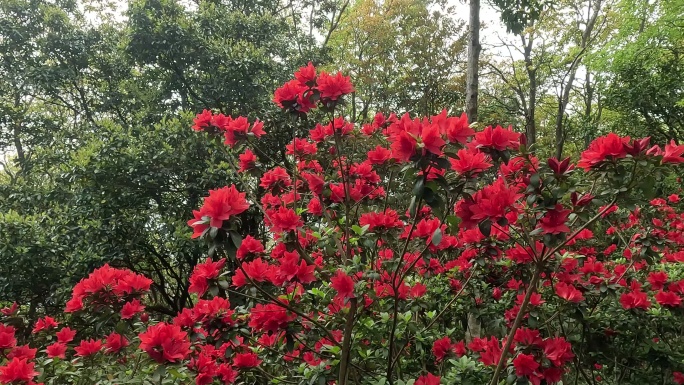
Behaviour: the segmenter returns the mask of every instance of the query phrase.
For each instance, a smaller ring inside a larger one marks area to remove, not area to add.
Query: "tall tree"
[[[469,123],[477,121],[478,115],[478,98],[479,76],[479,64],[481,48],[479,36],[480,28],[480,9],[481,7],[480,0],[469,0],[469,20],[468,53],[466,83],[466,112],[468,116]]]
[[[491,71],[493,81],[502,82],[512,91],[516,98],[516,103],[499,103],[512,109],[508,112],[522,116],[529,143],[536,143],[541,139],[546,143],[549,136],[553,136],[551,155],[562,157],[565,144],[569,136],[578,134],[570,129],[568,112],[571,106],[574,111],[582,102],[580,98],[576,98],[578,82],[577,75],[585,72],[584,59],[605,44],[607,37],[613,26],[609,19],[610,0],[588,0],[580,2],[571,1],[555,3],[554,7],[542,11],[535,20],[530,20],[528,26],[510,37],[501,38],[501,50],[508,53],[507,58],[493,58],[488,63],[488,67]],[[552,101],[548,97],[552,95],[556,98]],[[494,99],[501,99],[494,94]],[[587,79],[584,75],[580,81]]]
[[[414,114],[427,115],[436,113],[446,106],[454,106],[463,103],[464,44],[465,36],[462,23],[449,16],[451,11],[444,1],[424,0],[401,0],[390,2],[381,2],[374,0],[360,0],[348,9],[338,29],[333,33],[328,45],[335,69],[341,69],[353,76],[356,92],[353,96],[350,111],[353,120],[367,120],[374,111],[408,111]]]
[[[621,0],[615,8],[616,17],[620,19],[620,29],[611,38],[604,48],[591,57],[590,65],[593,72],[600,74],[605,80],[603,89],[599,90],[603,94],[602,103],[609,114],[602,121],[606,128],[626,133],[652,136],[660,140],[669,139],[684,140],[684,32],[681,19],[684,14],[684,1],[678,0],[659,2],[643,0]]]
[[[67,288],[97,266],[108,263],[137,270],[155,279],[154,299],[149,309],[172,315],[188,303],[187,279],[194,265],[206,256],[202,246],[190,241],[186,223],[207,190],[222,187],[234,180],[221,154],[224,144],[208,142],[189,131],[192,116],[205,108],[236,115],[259,116],[270,121],[280,118],[270,100],[272,91],[302,60],[293,42],[298,33],[283,13],[280,1],[199,2],[195,8],[174,0],[132,0],[122,19],[95,14],[96,22],[85,17],[80,3],[13,0],[0,3],[0,146],[13,160],[3,166],[6,176],[0,179],[0,212],[9,213],[0,217],[0,278],[0,293],[0,300],[15,299],[36,309],[61,308]],[[290,123],[272,124],[283,129],[268,132],[275,138],[274,145],[262,148],[261,161],[268,162],[281,156],[292,132]],[[243,216],[243,231],[257,233],[261,218],[250,212]]]

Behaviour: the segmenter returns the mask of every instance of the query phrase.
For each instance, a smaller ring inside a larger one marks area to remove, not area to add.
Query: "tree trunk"
[[[479,59],[481,48],[479,40],[480,22],[480,0],[470,0],[469,29],[469,35],[466,83],[466,111],[469,123],[476,122],[478,117],[478,81]]]
[[[14,144],[17,155],[17,161],[21,172],[26,172],[26,158],[24,150],[21,139],[21,125],[20,121],[18,117],[16,117],[14,122],[12,131],[13,139]],[[21,97],[19,93],[15,93],[14,105],[16,111],[20,105]]]
[[[556,117],[555,138],[555,144],[556,148],[555,155],[557,159],[562,159],[563,148],[565,143],[566,135],[564,124],[565,113],[576,74],[576,67],[571,69],[567,83],[562,89],[562,93],[559,99],[558,109]]]
[[[524,46],[524,59],[530,87],[529,100],[528,107],[526,113],[526,122],[525,131],[528,147],[532,145],[536,142],[536,110],[537,84],[537,70],[532,61],[532,51],[534,39],[534,33],[531,32],[528,40],[526,42],[524,36],[520,36]]]
[[[593,128],[592,109],[592,104],[594,96],[594,88],[591,84],[591,73],[587,69],[585,77],[585,113],[584,111],[585,119],[585,125],[592,123],[590,129],[585,132],[584,137],[584,148],[588,147],[592,138],[591,139],[590,133],[593,132],[594,126]]]
[[[477,122],[478,116],[478,83],[479,59],[481,48],[479,40],[480,24],[480,0],[470,0],[469,29],[469,34],[466,83],[466,112],[469,123]],[[479,338],[481,330],[480,320],[473,314],[469,312],[467,323],[466,337],[472,341],[472,338]]]

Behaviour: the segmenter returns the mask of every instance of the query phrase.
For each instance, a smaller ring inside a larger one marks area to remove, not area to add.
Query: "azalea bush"
[[[308,135],[294,138],[286,147],[286,162],[261,158],[260,143],[269,140],[265,123],[204,111],[196,116],[192,130],[225,143],[225,157],[242,183],[212,189],[188,222],[193,237],[207,245],[207,259],[195,267],[188,286],[194,303],[169,320],[147,314],[151,279],[107,264],[76,285],[63,315],[48,316],[29,326],[16,305],[2,310],[0,332],[0,384],[329,384],[426,385],[449,384],[567,384],[684,383],[684,312],[680,302],[684,291],[684,213],[676,190],[665,195],[657,187],[684,162],[684,146],[672,142],[661,147],[649,141],[610,134],[595,140],[576,162],[566,159],[538,159],[521,134],[510,128],[470,125],[467,116],[436,115],[422,118],[378,112],[371,123],[357,124],[345,120],[345,97],[354,91],[349,76],[320,72],[310,63],[274,93],[274,102],[298,124],[310,125]],[[266,231],[242,237],[239,230],[248,208],[260,211]]]

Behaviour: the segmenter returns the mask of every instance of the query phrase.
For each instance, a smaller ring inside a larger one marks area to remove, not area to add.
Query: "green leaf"
[[[442,232],[440,228],[437,228],[434,232],[432,236],[432,243],[434,246],[438,246],[441,242],[442,238]]]
[[[530,177],[530,185],[537,189],[540,187],[541,181],[540,176],[537,172]]]
[[[414,196],[418,197],[422,197],[425,190],[424,180],[423,178],[419,178],[416,182],[412,192]]]
[[[492,224],[491,220],[487,219],[488,220],[483,221],[478,224],[479,229],[484,236],[486,237],[490,236],[491,232],[491,228]]]
[[[236,248],[239,248],[242,242],[242,238],[240,234],[238,232],[234,231],[231,231],[229,232],[231,240],[233,244]]]

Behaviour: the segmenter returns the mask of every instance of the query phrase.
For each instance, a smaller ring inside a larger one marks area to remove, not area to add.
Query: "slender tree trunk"
[[[469,37],[466,82],[466,111],[469,123],[477,121],[478,115],[478,81],[479,59],[481,48],[479,40],[480,22],[480,0],[470,0],[469,31]]]
[[[481,48],[479,39],[480,25],[480,0],[470,0],[469,29],[469,34],[466,83],[466,112],[469,123],[477,122],[478,116],[478,90],[479,82],[478,78],[479,66],[479,59]],[[480,336],[481,328],[480,321],[474,313],[468,313],[467,324],[466,337],[469,341]]]
[[[536,107],[537,85],[536,70],[528,71],[530,85],[529,104],[528,113],[526,119],[526,135],[528,146],[530,146],[536,142]]]
[[[587,17],[586,26],[583,32],[579,46],[580,51],[572,62],[569,69],[567,83],[561,89],[561,94],[558,101],[559,102],[557,111],[555,132],[556,158],[561,159],[566,138],[566,134],[564,124],[565,114],[571,92],[578,68],[585,54],[587,48],[590,43],[592,34],[594,30],[602,4],[603,0],[596,0],[596,2],[590,1],[587,4]]]
[[[530,146],[536,142],[536,112],[537,82],[537,70],[532,61],[532,51],[534,40],[534,34],[532,32],[526,42],[524,35],[521,36],[524,47],[524,59],[530,87],[529,100],[528,107],[526,113],[526,125],[525,130],[528,146]]]
[[[585,124],[592,123],[590,129],[592,130],[587,130],[584,135],[584,148],[588,147],[592,138],[589,133],[593,131],[592,106],[594,94],[594,88],[591,83],[591,73],[587,69],[585,77],[585,110],[584,114],[585,116]]]
[[[24,150],[21,139],[21,124],[18,117],[16,117],[14,122],[12,130],[13,141],[17,155],[17,160],[19,164],[20,172],[25,172],[26,164],[26,158]],[[21,99],[19,93],[15,93],[14,105],[16,111],[20,105]]]
[[[561,97],[559,99],[558,108],[556,118],[555,139],[556,151],[555,155],[557,159],[562,159],[562,156],[566,135],[564,124],[565,113],[569,100],[570,95],[576,74],[577,69],[575,68],[570,71],[568,81],[562,91]]]

